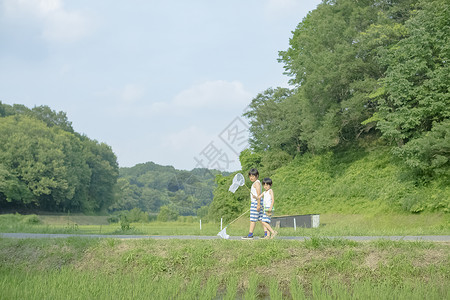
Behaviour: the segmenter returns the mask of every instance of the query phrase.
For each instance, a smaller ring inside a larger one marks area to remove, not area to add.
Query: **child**
[[[267,234],[264,238],[265,239],[269,239],[269,238],[273,239],[278,233],[278,232],[273,230],[270,224],[273,210],[274,202],[274,196],[273,191],[271,188],[272,184],[272,180],[269,178],[264,178],[262,183],[265,190],[262,194],[257,197],[259,198],[263,197],[263,203],[264,211],[262,219],[262,224],[264,228],[264,231],[268,233]]]
[[[256,223],[262,219],[261,205],[261,201],[259,196],[261,195],[261,184],[258,179],[259,173],[257,169],[253,168],[248,173],[250,181],[253,182],[250,193],[251,202],[250,215],[250,225],[249,234],[241,239],[253,239],[253,233]]]

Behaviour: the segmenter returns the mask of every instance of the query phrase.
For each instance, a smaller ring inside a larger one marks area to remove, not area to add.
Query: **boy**
[[[253,233],[256,223],[262,219],[261,204],[261,184],[258,179],[259,173],[257,169],[253,168],[248,173],[250,181],[253,182],[250,193],[251,202],[250,215],[250,225],[249,234],[241,239],[253,239]]]
[[[270,224],[273,210],[274,202],[274,196],[273,191],[271,188],[272,184],[272,180],[269,178],[264,178],[262,183],[265,191],[257,198],[259,198],[263,197],[263,202],[264,212],[262,218],[262,224],[264,228],[264,231],[269,233],[263,238],[265,239],[269,239],[269,238],[273,239],[278,233],[278,232],[273,230]]]

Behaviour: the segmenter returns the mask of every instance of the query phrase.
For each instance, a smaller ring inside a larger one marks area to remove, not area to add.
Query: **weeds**
[[[0,289],[4,298],[23,299],[49,298],[56,299],[83,299],[87,298],[106,299],[116,298],[123,299],[263,299],[310,299],[380,299],[384,298],[409,299],[447,299],[450,291],[448,285],[450,271],[449,244],[414,243],[385,241],[355,244],[333,239],[316,238],[310,241],[275,241],[243,243],[239,241],[203,240],[131,240],[72,238],[49,240],[28,240],[0,239]]]
[[[304,244],[306,248],[316,249],[320,249],[328,247],[332,247],[341,248],[349,246],[354,247],[358,245],[358,243],[354,241],[349,240],[340,238],[330,238],[313,236],[309,239],[305,240]]]

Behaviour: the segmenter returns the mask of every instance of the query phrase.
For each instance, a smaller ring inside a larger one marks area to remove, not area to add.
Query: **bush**
[[[139,208],[133,208],[133,209],[129,211],[126,215],[130,223],[131,222],[148,222],[148,215]]]
[[[208,214],[209,210],[209,206],[203,206],[198,209],[197,210],[197,217],[200,218],[205,218]]]
[[[157,220],[161,222],[175,221],[178,219],[179,213],[172,207],[166,206],[162,206],[158,215]]]
[[[132,229],[129,221],[126,216],[122,216],[120,220],[120,224],[121,228],[122,231],[126,231]]]
[[[128,222],[133,223],[143,222],[147,222],[149,221],[149,217],[147,213],[143,212],[140,208],[135,208],[129,211],[125,210],[116,212],[112,216],[108,217],[108,222],[111,223],[116,223],[122,220],[123,216],[124,217],[126,218]]]
[[[33,214],[33,215],[24,216],[24,218],[22,220],[23,223],[35,225],[36,224],[40,224],[41,222],[41,221],[37,215]]]

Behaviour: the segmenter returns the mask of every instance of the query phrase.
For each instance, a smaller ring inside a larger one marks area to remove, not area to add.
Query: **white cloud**
[[[190,126],[179,131],[165,135],[162,139],[162,146],[169,151],[182,151],[191,152],[198,149],[199,145],[203,145],[206,142],[213,139],[215,137],[208,134],[201,129],[196,126]]]
[[[198,84],[180,92],[174,97],[172,101],[166,102],[156,102],[151,104],[147,113],[154,114],[168,113],[175,114],[185,114],[194,111],[198,112],[201,111],[224,111],[241,110],[252,100],[252,94],[246,90],[241,82],[235,81],[230,82],[222,80],[218,80],[214,81],[209,81]]]
[[[47,41],[68,43],[76,41],[86,36],[89,32],[90,27],[89,20],[78,12],[74,11],[67,11],[63,6],[62,0],[4,0],[3,5],[4,10],[9,18],[26,18],[29,22],[30,20],[37,21],[41,33],[41,37]]]
[[[113,113],[122,115],[125,114],[143,117],[159,116],[163,115],[172,116],[183,116],[194,113],[199,116],[203,113],[219,113],[236,111],[236,115],[240,115],[243,109],[250,103],[253,96],[250,92],[246,91],[242,83],[235,81],[216,80],[204,82],[193,86],[180,92],[173,97],[172,100],[151,102],[145,88],[140,84],[130,83],[119,89],[111,88],[94,93],[94,95],[109,99],[112,97],[117,99],[116,106],[112,108]]]

